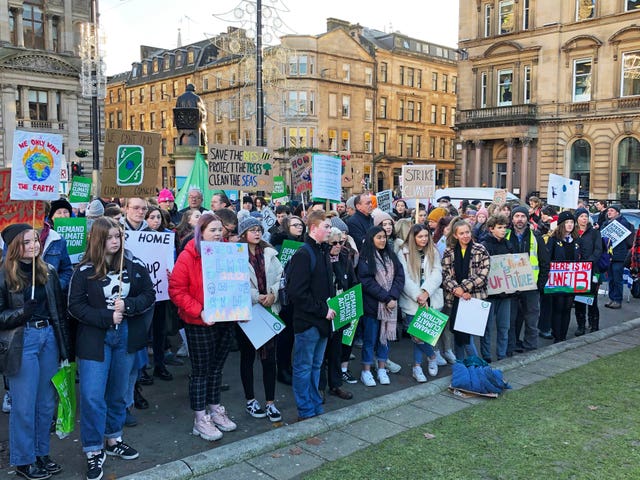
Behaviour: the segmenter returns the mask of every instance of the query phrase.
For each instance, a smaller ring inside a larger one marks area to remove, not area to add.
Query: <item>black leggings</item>
[[[276,369],[276,338],[273,338],[257,351],[240,327],[236,325],[236,337],[240,352],[240,373],[246,400],[250,400],[255,398],[254,389],[254,377],[253,366],[257,353],[266,358],[261,358],[263,373],[263,383],[266,401],[273,401],[275,397]]]
[[[557,343],[566,340],[567,333],[571,317],[571,310],[575,295],[569,294],[552,294],[551,307],[551,320],[552,332],[554,339],[554,343]]]

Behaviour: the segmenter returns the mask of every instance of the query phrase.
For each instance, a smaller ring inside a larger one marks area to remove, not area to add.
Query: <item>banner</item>
[[[201,253],[203,276],[205,322],[211,324],[215,322],[227,321],[250,320],[252,309],[250,290],[249,261],[248,247],[245,243],[201,242]]]
[[[454,330],[482,337],[484,334],[491,306],[489,301],[472,298],[468,300],[460,299],[457,310],[455,320]]]
[[[554,174],[549,174],[547,201],[548,204],[560,207],[573,209],[577,208],[578,201],[579,197],[580,183],[578,180],[567,178]]]
[[[342,342],[342,344],[349,346],[351,346],[352,345],[359,320],[359,318],[358,318],[347,328],[343,331]]]
[[[306,154],[293,157],[291,161],[293,188],[295,194],[300,194],[304,192],[312,190],[311,177],[311,154]]]
[[[331,156],[320,154],[313,154],[312,159],[312,196],[315,198],[332,200],[340,202],[342,196],[341,181],[342,174],[341,159]]]
[[[77,264],[81,261],[86,249],[87,227],[86,217],[78,218],[58,218],[54,219],[54,228],[57,233],[66,240],[67,251],[69,255],[70,259],[73,264]]]
[[[333,331],[337,331],[344,326],[356,320],[362,316],[364,312],[363,308],[362,287],[360,283],[353,287],[334,297],[327,300],[328,307],[333,309],[336,313],[332,323],[333,327]]]
[[[59,198],[59,189],[62,158],[63,139],[61,135],[15,130],[14,135],[13,153],[12,160],[10,198],[14,200],[55,200]]]
[[[15,201],[10,199],[11,189],[11,169],[5,168],[0,170],[0,231],[10,224],[19,223],[25,223],[32,224],[33,216],[33,202]],[[36,214],[36,221],[35,228],[39,229],[43,227],[45,212],[45,203],[42,201],[35,202]]]
[[[611,248],[614,248],[627,238],[632,233],[619,222],[616,220],[611,221],[613,222],[608,223],[606,227],[602,229],[600,233],[603,238],[607,238],[611,240]]]
[[[552,262],[550,264],[550,269],[548,281],[544,288],[544,293],[577,293],[588,294],[591,288],[592,266],[591,262]]]
[[[281,264],[285,266],[293,255],[303,244],[303,242],[299,242],[287,239],[285,239],[282,244],[280,252],[278,258]]]
[[[528,253],[519,253],[515,254],[497,255],[490,257],[490,270],[488,278],[488,295],[494,295],[501,293],[513,293],[519,291],[535,290],[537,286],[533,273]]]
[[[234,189],[246,192],[261,191],[272,192],[274,185],[274,178],[271,172],[273,159],[273,154],[265,147],[230,146],[226,145],[211,145],[208,151],[208,184],[210,189]]]
[[[377,208],[387,213],[391,214],[393,210],[393,194],[391,190],[385,190],[376,194]]]
[[[426,309],[421,306],[416,312],[412,320],[407,329],[407,333],[435,347],[438,340],[443,331],[448,320],[448,316],[441,312],[431,308]]]
[[[403,198],[420,199],[431,199],[434,195],[436,187],[436,165],[402,165],[402,194]]]
[[[160,162],[160,151],[161,135],[156,133],[116,129],[106,129],[104,148],[104,159],[102,171],[101,192],[101,197],[155,197]]]
[[[200,152],[196,152],[194,162],[191,170],[186,180],[181,188],[175,198],[175,205],[178,210],[185,208],[188,204],[188,193],[190,189],[195,188],[199,189],[203,195],[203,208],[209,208],[211,203],[211,199],[216,190],[209,190],[208,181],[208,165],[204,157]],[[231,197],[228,197],[231,201]]]
[[[167,271],[173,270],[174,262],[174,232],[132,231],[127,230],[125,233],[125,247],[135,256],[145,263],[155,289],[156,297],[156,301],[169,300]]]
[[[74,176],[69,193],[68,201],[72,204],[89,203],[91,200],[91,194],[92,178],[87,178],[78,176]]]
[[[256,350],[261,347],[276,335],[282,332],[285,327],[285,323],[275,314],[271,310],[266,308],[259,304],[254,304],[252,308],[252,318],[247,322],[239,322],[239,325]]]

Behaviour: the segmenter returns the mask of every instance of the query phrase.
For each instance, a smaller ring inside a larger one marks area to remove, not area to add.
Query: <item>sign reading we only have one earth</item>
[[[273,153],[264,147],[254,147],[219,145],[211,145],[208,152],[208,183],[210,189],[239,190],[247,192],[254,191],[261,191],[272,192],[274,187],[274,179],[272,172]]]
[[[544,293],[566,293],[587,294],[591,291],[592,266],[592,262],[551,262],[548,282],[544,288]]]

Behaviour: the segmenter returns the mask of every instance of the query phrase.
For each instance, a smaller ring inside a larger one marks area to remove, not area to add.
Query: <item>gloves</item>
[[[24,303],[23,310],[23,316],[28,320],[32,317],[35,312],[38,302],[35,300],[28,300],[28,301]]]

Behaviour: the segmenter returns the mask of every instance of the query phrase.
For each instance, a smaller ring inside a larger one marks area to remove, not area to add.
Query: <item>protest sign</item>
[[[293,157],[291,161],[293,188],[295,194],[300,194],[307,191],[310,191],[312,187],[311,180],[311,154],[306,154]]]
[[[161,135],[156,133],[116,129],[106,129],[104,148],[104,161],[102,166],[101,197],[155,197],[160,161],[160,151]]]
[[[385,190],[376,194],[377,204],[377,208],[385,212],[390,214],[393,209],[393,194],[391,190]]]
[[[460,299],[455,318],[454,330],[478,336],[484,336],[487,321],[490,310],[491,303],[485,300],[473,298],[468,300]]]
[[[58,218],[54,219],[54,228],[57,233],[66,240],[67,251],[69,255],[70,259],[73,264],[77,264],[81,261],[86,249],[87,226],[86,217],[78,218]]]
[[[205,322],[209,323],[227,321],[250,320],[252,308],[250,289],[249,262],[248,247],[245,243],[201,242],[201,252],[203,277]]]
[[[497,189],[494,191],[493,202],[494,204],[501,205],[507,202],[507,195],[508,191],[505,189]]]
[[[262,225],[266,234],[277,222],[277,218],[274,212],[268,207],[264,207],[261,212],[262,214]]]
[[[578,295],[577,294],[574,298],[575,303],[576,302],[581,303],[588,305],[593,305],[594,301],[594,296]]]
[[[611,248],[614,248],[627,238],[632,233],[617,220],[613,220],[604,228],[600,232],[602,237],[605,238],[605,237],[611,240]]]
[[[362,287],[360,283],[353,287],[334,297],[327,300],[328,307],[333,309],[336,313],[332,323],[334,332],[338,330],[344,326],[354,321],[362,316],[364,312],[363,310]]]
[[[156,294],[156,301],[169,300],[167,270],[172,271],[174,264],[174,232],[132,231],[127,230],[125,233],[125,248],[131,251],[134,256],[139,258],[146,266],[151,278]]]
[[[435,346],[448,320],[448,316],[441,312],[431,308],[426,309],[421,306],[416,312],[412,320],[407,329],[407,333],[433,346]]]
[[[60,171],[61,173],[63,139],[62,135],[15,130],[14,137],[11,176],[11,192],[10,199],[15,200],[55,200],[59,198]]]
[[[260,348],[272,338],[281,332],[285,327],[284,322],[275,314],[271,310],[266,308],[259,304],[254,304],[252,308],[251,319],[247,322],[241,322],[238,324],[256,349]]]
[[[553,205],[565,208],[569,208],[573,209],[577,208],[578,201],[579,197],[580,183],[579,181],[554,174],[549,174],[547,201],[548,205]]]
[[[342,344],[349,346],[351,346],[353,342],[359,319],[356,319],[356,320],[352,322],[350,326],[343,331],[342,342]]]
[[[435,192],[436,174],[436,165],[402,165],[402,194],[403,198],[422,199],[429,199],[433,197]]]
[[[208,152],[208,183],[210,189],[233,189],[247,192],[261,190],[271,192],[274,186],[274,178],[271,171],[272,170],[273,154],[265,147],[232,146],[226,145],[211,145]]]
[[[278,257],[282,266],[286,265],[295,252],[303,245],[303,242],[299,242],[287,239],[285,239],[282,244],[280,252]]]
[[[340,201],[342,196],[341,183],[341,159],[331,156],[320,154],[314,154],[312,157],[312,196],[316,198]]]
[[[8,168],[4,169],[0,169],[0,231],[10,224],[19,223],[26,223],[31,224],[33,219],[33,202],[18,201],[14,201],[10,199],[11,189],[11,169]],[[36,214],[36,221],[35,228],[40,229],[43,225],[45,213],[45,203],[41,201],[35,202]]]
[[[273,200],[285,197],[288,195],[287,187],[283,176],[275,176],[274,181],[273,190],[271,196]]]
[[[589,293],[591,288],[592,266],[592,262],[550,262],[550,268],[548,281],[544,288],[544,293]]]
[[[488,294],[493,295],[501,293],[513,293],[518,291],[535,290],[537,285],[530,262],[528,253],[520,253],[516,254],[496,255],[490,257],[490,270],[488,278]]]
[[[74,176],[70,189],[68,201],[72,204],[89,203],[91,200],[91,193],[92,179],[78,176]]]

